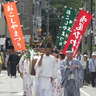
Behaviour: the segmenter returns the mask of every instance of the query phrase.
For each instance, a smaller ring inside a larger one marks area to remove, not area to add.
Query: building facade
[[[16,0],[18,1],[17,5],[20,15],[21,24],[23,25],[23,30],[24,34],[31,34],[32,32],[32,7],[33,1],[31,0]]]

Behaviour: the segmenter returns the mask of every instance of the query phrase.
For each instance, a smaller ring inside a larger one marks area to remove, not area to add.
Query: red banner
[[[72,28],[71,27],[71,32],[67,41],[66,45],[64,47],[63,52],[65,55],[67,50],[70,44],[71,45],[72,45],[73,56],[75,56],[77,51],[80,44],[80,42],[82,38],[82,37],[84,34],[92,18],[92,15],[89,13],[83,10],[80,10],[80,11],[77,15],[76,19]]]
[[[18,11],[16,6],[16,2],[10,2],[3,4],[4,12],[5,17],[7,22],[8,28],[12,42],[14,47],[16,51],[21,51],[26,49],[25,44],[24,36],[22,30],[19,17],[18,14],[19,16]]]

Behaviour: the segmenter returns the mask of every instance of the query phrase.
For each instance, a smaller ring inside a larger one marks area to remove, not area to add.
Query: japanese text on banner
[[[21,26],[20,21],[18,14],[18,11],[16,6],[16,2],[9,2],[4,4],[3,5],[4,11],[4,15],[5,15],[8,26],[8,28],[12,42],[15,49],[17,51],[25,50],[26,49],[25,46],[25,42],[24,37]]]
[[[71,28],[73,24],[74,18],[75,20],[76,12],[74,9],[70,8],[65,8],[64,12],[64,16],[61,17],[60,27],[59,25],[60,32],[57,34],[57,39],[56,40],[57,42],[56,43],[57,47],[60,47],[60,49],[63,48],[63,47],[66,43],[69,35],[70,33]]]
[[[68,48],[70,44],[71,45],[72,45],[73,56],[75,56],[77,51],[80,44],[80,42],[89,24],[92,18],[92,15],[89,13],[83,10],[80,10],[80,11],[77,16],[76,19],[76,21],[75,21],[73,26],[71,30],[71,33],[65,46],[64,47],[63,52],[65,55]]]

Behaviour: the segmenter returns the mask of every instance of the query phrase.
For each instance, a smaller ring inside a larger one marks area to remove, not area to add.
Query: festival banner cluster
[[[4,4],[3,3],[4,14],[7,22],[8,28],[12,42],[14,47],[16,51],[21,51],[26,49],[25,44],[24,36],[22,30],[19,17],[18,11],[16,6],[16,2],[9,2]]]
[[[71,28],[71,32],[68,38],[66,45],[64,46],[63,53],[66,54],[66,52],[69,46],[72,45],[73,56],[75,56],[78,48],[80,44],[80,42],[82,38],[82,37],[84,34],[88,26],[91,21],[92,17],[92,15],[86,11],[82,10],[79,10],[81,11],[77,14],[76,21],[74,23],[73,27]]]
[[[73,22],[76,16],[76,10],[75,10],[71,8],[65,8],[64,13],[62,14],[64,14],[61,18],[61,23],[59,27],[60,29],[60,31],[57,35],[56,46],[60,48],[60,49],[64,47],[63,46],[66,44],[69,34],[70,34],[70,30],[73,24]]]

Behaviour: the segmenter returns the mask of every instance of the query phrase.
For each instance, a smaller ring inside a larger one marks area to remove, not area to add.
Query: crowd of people
[[[19,52],[15,52],[13,47],[12,46],[7,54],[6,52],[5,64],[7,68],[8,76],[15,77],[16,79],[16,71],[18,70],[19,73],[23,81],[24,96],[80,96],[80,88],[84,86],[84,85],[88,85],[90,84],[93,86],[91,87],[96,87],[96,52],[93,52],[91,58],[89,58],[87,54],[84,54],[82,55],[78,52],[77,56],[75,58],[71,55],[74,53],[70,50],[67,51],[65,55],[57,50],[53,48],[35,48],[33,49],[31,48],[25,51]],[[2,67],[0,64],[0,71]],[[1,60],[0,62],[2,63]]]
[[[81,55],[78,52],[78,54],[75,58],[72,56],[73,52],[71,51],[67,51],[65,56],[62,52],[59,52],[56,50],[48,48],[43,48],[45,49],[40,48],[42,49],[36,49],[36,51],[32,50],[26,51],[22,56],[19,62],[19,69],[21,76],[23,80],[24,95],[27,96],[80,96],[80,88],[86,85],[92,84],[92,87],[95,87],[96,73],[96,54],[94,51],[92,54],[92,58],[89,59],[87,54]]]

